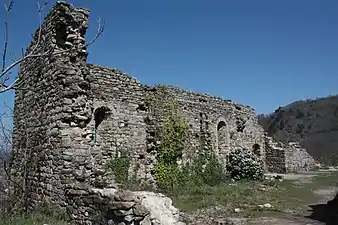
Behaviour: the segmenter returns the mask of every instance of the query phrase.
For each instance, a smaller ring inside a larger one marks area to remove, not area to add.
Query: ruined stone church
[[[66,3],[58,2],[47,16],[42,26],[42,33],[38,51],[45,52],[51,49],[62,53],[39,58],[31,58],[21,63],[19,76],[23,78],[22,84],[24,88],[17,90],[15,94],[13,143],[13,155],[11,165],[11,174],[19,182],[25,179],[26,188],[24,196],[31,207],[43,197],[65,207],[68,203],[66,191],[70,184],[85,184],[97,188],[105,188],[99,181],[105,177],[104,165],[120,147],[128,150],[132,157],[132,167],[136,168],[138,180],[151,180],[155,154],[152,149],[151,133],[146,118],[150,113],[144,105],[144,96],[150,92],[164,92],[179,102],[181,112],[189,127],[188,150],[199,150],[199,136],[205,132],[210,136],[212,149],[220,160],[224,160],[227,153],[232,149],[239,147],[252,151],[263,160],[267,171],[283,173],[305,170],[314,164],[314,160],[297,144],[287,144],[275,143],[265,134],[263,129],[258,123],[258,119],[254,110],[248,106],[235,103],[231,101],[170,86],[161,89],[144,85],[136,79],[117,69],[87,63],[87,54],[85,35],[88,25],[89,11]],[[39,38],[37,31],[27,50],[27,54],[34,48]],[[75,46],[77,51],[64,51]]]

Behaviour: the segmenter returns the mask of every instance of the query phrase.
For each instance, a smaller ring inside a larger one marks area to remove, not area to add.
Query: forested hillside
[[[313,100],[299,101],[295,102],[283,107],[279,107],[275,112],[268,115],[259,115],[259,119],[260,123],[268,134],[277,140],[283,142],[298,141],[302,146],[306,148],[311,155],[316,159],[329,165],[338,164],[338,95]]]

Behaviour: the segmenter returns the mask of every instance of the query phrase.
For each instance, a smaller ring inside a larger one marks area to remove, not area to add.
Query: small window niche
[[[259,157],[261,156],[261,149],[260,145],[256,143],[256,144],[253,145],[252,148],[254,154]]]
[[[97,139],[97,134],[100,127],[100,126],[105,119],[110,115],[111,111],[108,107],[106,107],[102,106],[104,107],[100,107],[96,109],[95,108],[94,115],[94,143],[96,143]]]

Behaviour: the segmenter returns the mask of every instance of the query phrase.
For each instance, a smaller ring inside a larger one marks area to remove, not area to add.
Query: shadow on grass
[[[309,205],[309,206],[311,209],[311,215],[307,216],[307,218],[311,218],[310,219],[322,222],[324,222],[328,225],[337,225],[338,223],[338,194],[337,194],[334,199],[330,201],[326,204]]]

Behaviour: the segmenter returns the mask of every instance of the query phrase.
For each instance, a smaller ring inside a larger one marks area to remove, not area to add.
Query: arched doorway
[[[224,154],[225,156],[228,152],[229,146],[229,133],[227,124],[223,121],[220,121],[217,125],[217,149],[219,154]]]

